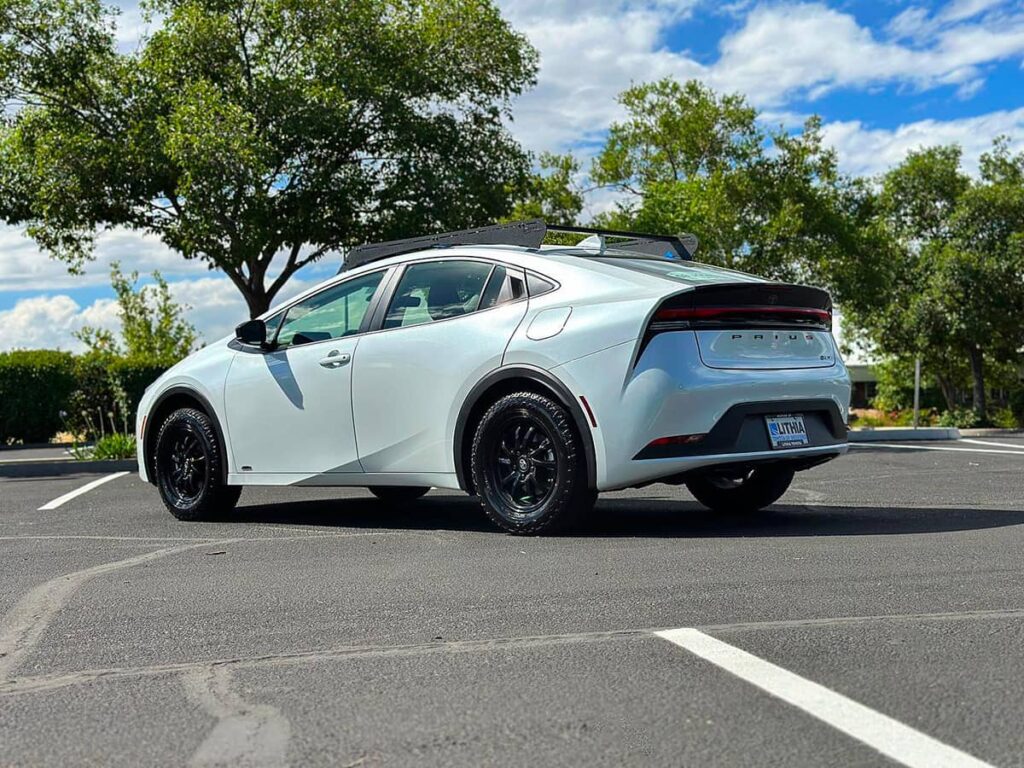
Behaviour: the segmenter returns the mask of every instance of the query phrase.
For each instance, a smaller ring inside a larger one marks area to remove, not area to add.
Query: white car
[[[148,389],[140,404],[137,426],[141,477],[155,484],[172,515],[189,521],[230,511],[245,485],[363,486],[388,503],[410,503],[435,486],[476,494],[490,520],[513,533],[535,533],[564,528],[586,514],[600,492],[661,482],[684,483],[699,501],[717,511],[752,511],[771,504],[785,492],[795,473],[846,453],[850,380],[831,333],[831,300],[821,289],[772,282],[691,261],[694,239],[637,235],[579,228],[559,229],[594,234],[577,247],[541,246],[545,223],[533,221],[355,248],[337,276],[236,329],[236,335],[211,344],[174,366]]]

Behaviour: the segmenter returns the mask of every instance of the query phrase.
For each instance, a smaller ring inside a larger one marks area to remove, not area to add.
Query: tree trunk
[[[968,350],[973,382],[973,409],[983,421],[986,419],[986,400],[984,376],[983,355],[982,350],[976,346],[971,346]]]
[[[247,303],[251,320],[265,313],[270,307],[270,299],[262,289],[254,292],[251,288],[242,292]]]
[[[936,379],[941,392],[946,404],[948,410],[953,411],[957,406],[957,401],[955,388],[944,375],[937,374]]]

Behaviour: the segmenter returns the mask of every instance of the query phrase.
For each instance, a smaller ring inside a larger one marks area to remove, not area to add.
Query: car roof
[[[446,260],[458,258],[481,259],[519,268],[554,280],[564,287],[579,286],[579,293],[596,299],[620,292],[650,295],[670,295],[706,282],[737,282],[762,281],[753,276],[692,261],[672,260],[631,252],[603,251],[573,246],[543,245],[539,248],[497,244],[480,245],[454,245],[428,248],[378,259],[344,271],[275,306],[265,316],[273,314],[283,306],[293,304],[331,285],[362,275],[400,265],[431,260]],[[680,270],[674,278],[651,269],[623,268],[627,262],[635,265],[656,267],[672,265]],[[696,279],[689,279],[689,273],[693,273]]]
[[[419,261],[438,259],[450,259],[460,257],[489,260],[535,272],[562,282],[570,277],[573,272],[582,272],[594,277],[603,276],[611,280],[635,286],[656,289],[664,286],[664,281],[657,276],[631,272],[607,263],[598,258],[587,258],[597,256],[597,251],[579,248],[574,246],[542,245],[539,249],[510,245],[455,245],[425,249],[384,258],[342,272],[338,277],[343,278],[371,272],[377,269]],[[622,258],[639,259],[656,258],[623,251]]]

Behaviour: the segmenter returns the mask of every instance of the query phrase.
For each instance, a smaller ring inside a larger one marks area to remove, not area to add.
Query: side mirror
[[[264,348],[266,347],[266,335],[267,329],[264,321],[260,319],[253,319],[244,322],[235,327],[235,339],[242,344]]]

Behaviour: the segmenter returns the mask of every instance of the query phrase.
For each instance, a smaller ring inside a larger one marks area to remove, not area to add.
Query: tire
[[[716,512],[741,514],[755,512],[774,503],[786,492],[794,477],[794,470],[776,467],[767,467],[750,470],[738,478],[719,475],[706,475],[696,476],[686,481],[687,487],[693,496],[703,505]]]
[[[371,493],[383,502],[390,505],[399,505],[413,502],[420,498],[430,490],[429,487],[380,486],[372,486],[368,488]]]
[[[191,408],[182,408],[171,413],[161,426],[156,438],[154,456],[155,480],[163,502],[174,517],[187,521],[208,520],[231,511],[236,505],[241,493],[241,486],[230,486],[222,482],[224,455],[211,420],[204,412]]]
[[[489,519],[504,530],[516,534],[539,534],[567,530],[576,524],[593,507],[597,493],[588,488],[584,447],[567,411],[552,399],[533,392],[521,392],[502,397],[485,412],[475,430],[471,450],[471,473],[483,508]]]

